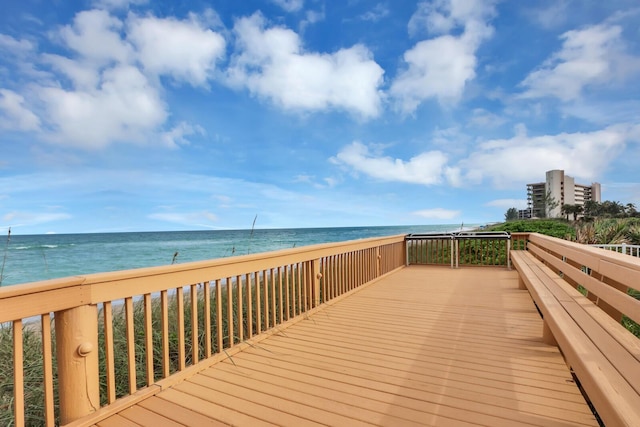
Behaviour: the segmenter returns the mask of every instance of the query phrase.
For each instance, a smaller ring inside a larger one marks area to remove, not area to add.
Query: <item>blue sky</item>
[[[502,220],[508,208],[526,206],[526,183],[543,181],[545,170],[563,169],[579,183],[601,182],[603,199],[640,204],[640,5],[636,0],[542,0],[533,2],[485,0],[377,1],[278,0],[160,1],[122,0],[78,1],[3,1],[0,28],[0,227],[19,234],[250,228],[256,215],[259,228],[482,223]]]

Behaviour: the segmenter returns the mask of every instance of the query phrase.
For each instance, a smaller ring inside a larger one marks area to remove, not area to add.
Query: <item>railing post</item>
[[[508,239],[506,241],[506,252],[507,266],[508,270],[511,270],[510,251],[511,249],[511,241],[512,240]]]
[[[382,256],[381,255],[380,246],[376,246],[375,259],[375,263],[376,261],[375,270],[375,278],[380,277],[381,267],[381,260]]]
[[[455,244],[455,267],[456,269],[459,268],[459,241],[457,238],[454,240]]]
[[[450,256],[451,259],[450,262],[452,270],[454,267],[454,247],[456,243],[456,241],[455,236],[452,236],[451,240],[450,238]]]
[[[99,388],[98,345],[98,322],[96,305],[84,305],[55,313],[56,346],[59,386],[60,413],[60,423],[64,425],[100,409]]]
[[[403,243],[404,247],[404,264],[405,266],[409,266],[410,262],[410,256],[409,251],[411,246],[408,241],[406,235]]]

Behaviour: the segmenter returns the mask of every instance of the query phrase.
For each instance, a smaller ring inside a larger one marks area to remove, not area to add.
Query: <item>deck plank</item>
[[[321,425],[544,426],[598,426],[596,421],[575,384],[557,348],[542,343],[542,321],[527,291],[518,290],[517,272],[496,268],[448,268],[413,266],[401,270],[363,288],[352,295],[193,376],[99,424],[112,425],[134,421],[146,426],[145,414],[152,420],[166,419],[176,423],[201,426],[210,425]]]

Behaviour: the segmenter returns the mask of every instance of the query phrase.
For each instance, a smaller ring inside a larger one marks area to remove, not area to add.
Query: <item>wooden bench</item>
[[[627,331],[622,325],[545,264],[530,251],[511,251],[512,263],[518,272],[521,287],[528,289],[543,318],[543,339],[546,343],[558,346],[580,383],[585,393],[606,426],[640,426],[640,340]],[[576,265],[564,264],[564,270],[579,269]],[[531,248],[535,252],[539,252],[540,248]]]

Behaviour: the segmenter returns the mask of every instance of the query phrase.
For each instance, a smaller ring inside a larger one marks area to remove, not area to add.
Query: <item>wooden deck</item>
[[[541,343],[542,321],[527,291],[518,290],[517,272],[497,268],[463,268],[454,270],[441,267],[412,266],[387,276],[327,305],[312,315],[154,396],[99,422],[97,426],[248,425],[324,425],[355,426],[359,425],[510,426],[518,425],[551,426],[598,425],[572,378],[557,348]]]

